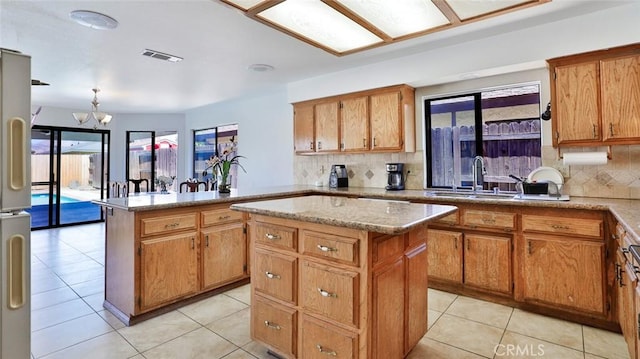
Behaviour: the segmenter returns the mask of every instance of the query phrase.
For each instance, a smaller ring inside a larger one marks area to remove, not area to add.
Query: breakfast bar
[[[403,358],[427,332],[427,268],[428,260],[426,240],[428,222],[448,215],[456,211],[456,207],[445,205],[417,204],[403,201],[364,199],[315,195],[311,196],[232,204],[230,209],[250,213],[249,223],[252,294],[251,337],[269,347],[272,354],[285,358],[334,356],[348,358]],[[395,328],[392,336],[387,332],[391,328]]]

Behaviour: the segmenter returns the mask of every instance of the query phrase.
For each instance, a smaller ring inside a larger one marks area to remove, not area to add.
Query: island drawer
[[[243,220],[243,213],[226,208],[222,209],[201,211],[201,226],[205,227],[222,224],[234,222],[239,222]]]
[[[342,330],[330,324],[305,315],[303,316],[302,333],[302,352],[305,353],[305,358],[323,359],[328,357],[350,359],[357,358],[357,350],[358,346],[357,339],[357,334]]]
[[[252,284],[257,291],[265,294],[294,304],[296,303],[297,263],[297,258],[281,254],[259,248],[255,248],[254,271],[252,279]]]
[[[252,338],[263,341],[282,353],[292,357],[296,356],[297,318],[297,313],[295,309],[285,307],[260,296],[254,296],[251,311],[251,334]]]
[[[603,219],[570,218],[553,216],[542,216],[526,214],[522,216],[522,226],[523,232],[539,232],[563,235],[583,236],[599,238],[603,237]]]
[[[356,238],[344,237],[325,233],[303,230],[301,234],[302,238],[302,253],[308,255],[346,264],[357,266],[359,265],[358,255],[359,251],[359,240]]]
[[[462,221],[464,226],[474,228],[478,227],[502,229],[510,231],[515,229],[516,217],[515,213],[491,211],[479,210],[464,210],[462,214]]]
[[[196,213],[188,213],[184,214],[177,214],[169,216],[153,217],[143,218],[140,220],[141,228],[141,237],[146,237],[161,234],[169,233],[186,230],[193,230],[197,229],[197,218]]]
[[[297,229],[289,227],[256,222],[252,227],[255,242],[261,244],[276,247],[283,249],[292,250],[297,250]]]
[[[358,327],[358,299],[359,277],[358,273],[335,268],[309,261],[303,260],[301,267],[300,295],[301,305],[307,310],[324,316],[328,318],[351,326]]]
[[[437,224],[454,226],[459,224],[460,220],[459,215],[460,217],[460,211],[455,211],[455,212],[443,217],[433,221],[432,223]]]

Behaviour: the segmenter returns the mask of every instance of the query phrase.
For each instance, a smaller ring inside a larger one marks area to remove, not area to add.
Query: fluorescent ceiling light
[[[336,0],[340,3],[353,12],[357,14],[394,39],[414,33],[426,31],[430,29],[451,23],[446,16],[431,1],[425,0],[405,0],[401,3],[396,1],[382,0]]]
[[[443,30],[536,5],[547,3],[552,0],[217,0],[241,10],[249,17],[294,37],[339,56],[348,54]]]
[[[320,1],[296,0],[290,0],[278,4],[262,12],[257,16],[287,29],[292,32],[303,36],[329,48],[337,52],[343,52],[365,47],[382,42],[382,39],[327,5]]]

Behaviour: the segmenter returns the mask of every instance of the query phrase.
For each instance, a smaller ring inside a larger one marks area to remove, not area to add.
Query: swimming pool
[[[49,194],[45,193],[43,194],[31,194],[31,204],[32,206],[43,205],[48,205],[49,203]],[[79,202],[79,200],[69,197],[64,196],[60,196],[60,202],[61,204]],[[56,195],[53,195],[53,200],[55,203],[56,199]]]

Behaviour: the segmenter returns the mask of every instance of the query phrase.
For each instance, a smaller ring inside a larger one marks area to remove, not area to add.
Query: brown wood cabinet
[[[523,240],[521,247],[523,278],[522,286],[523,300],[551,306],[561,306],[571,310],[587,312],[606,317],[608,313],[606,298],[604,222],[602,214],[596,213],[588,217],[579,218],[568,216],[566,211],[551,211],[544,215],[522,214]]]
[[[428,270],[429,278],[442,280],[461,284],[463,277],[463,233],[456,231],[429,229],[427,246],[428,246],[429,265]]]
[[[229,204],[221,204],[131,212],[116,208],[108,208],[106,228],[105,307],[127,324],[132,324],[145,313],[161,308],[247,278],[247,246],[245,230],[245,214],[229,210]]]
[[[553,59],[548,60],[551,82],[553,145],[579,145],[583,146],[596,145],[640,143],[640,107],[636,105],[640,100],[640,43],[625,46]]]
[[[386,152],[415,151],[415,138],[414,89],[406,85],[399,85],[295,103],[294,104],[294,139],[295,153],[300,154],[331,152]]]
[[[511,256],[512,248],[512,238],[508,236],[469,234],[465,234],[464,265],[464,284],[475,288],[501,293],[511,294],[513,285]]]
[[[259,303],[252,309],[251,329],[252,337],[283,357],[323,358],[330,356],[341,358],[400,358],[405,356],[425,334],[427,329],[427,272],[426,227],[420,227],[406,234],[393,236],[364,231],[257,215],[252,215],[249,223],[254,259],[252,263],[252,303]],[[390,328],[402,331],[400,335],[387,335]]]

